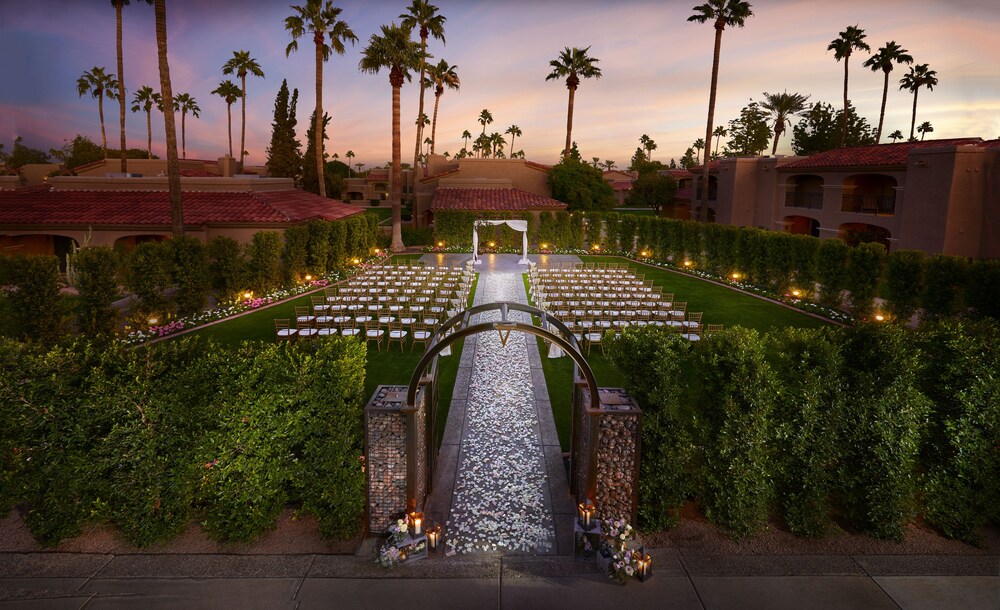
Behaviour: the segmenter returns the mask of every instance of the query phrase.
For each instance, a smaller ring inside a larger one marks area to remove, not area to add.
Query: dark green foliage
[[[332,223],[321,220],[314,220],[308,224],[307,265],[309,272],[318,277],[325,276],[328,271],[328,265],[330,245],[330,233],[332,229]]]
[[[774,375],[764,359],[764,344],[756,331],[735,327],[697,345],[694,351],[693,366],[697,373],[688,379],[693,405],[698,405],[694,438],[701,469],[699,496],[709,519],[727,529],[736,537],[747,536],[762,529],[766,525],[772,492],[773,470],[769,454],[772,435],[772,413],[775,391]]]
[[[100,144],[95,143],[86,136],[77,134],[72,141],[65,141],[60,149],[50,151],[62,164],[66,170],[71,170],[79,166],[103,160],[106,153]],[[148,150],[131,148],[126,150],[126,158],[133,159],[148,159]],[[112,159],[119,158],[120,150],[108,149],[108,158]],[[49,163],[47,159],[43,161],[32,161],[37,162]],[[150,158],[157,159],[156,154]]]
[[[741,227],[738,231],[735,246],[735,267],[726,271],[726,275],[736,272],[755,283],[763,282],[762,272],[767,272],[762,261],[764,257],[763,241],[760,237],[760,230],[748,227]]]
[[[604,250],[608,252],[616,252],[620,250],[620,246],[619,242],[620,236],[620,214],[616,212],[611,212],[604,215]]]
[[[638,216],[631,214],[622,214],[620,218],[619,245],[621,251],[629,253],[635,251],[635,244]]]
[[[433,231],[432,227],[416,227],[402,226],[402,235],[403,241],[406,246],[431,246],[434,244]]]
[[[157,313],[165,312],[168,302],[165,292],[172,282],[173,252],[169,243],[164,241],[141,242],[128,254],[125,265],[125,287],[134,294],[136,299],[132,305],[133,314],[144,317]]]
[[[5,153],[0,144],[0,167],[19,168],[26,164],[43,164],[51,162],[48,154],[41,150],[31,148],[23,144],[21,136],[16,136],[13,143],[13,147],[10,154]]]
[[[704,251],[705,263],[710,271],[722,275],[726,274],[736,267],[736,255],[739,236],[738,228],[733,226],[710,223],[703,228],[704,242]]]
[[[918,337],[926,362],[919,379],[920,387],[933,403],[922,454],[925,471],[923,494],[927,521],[948,536],[972,544],[981,543],[981,527],[989,522],[1000,523],[1000,382],[1000,327],[992,321],[972,325],[949,321],[939,324],[930,324]]]
[[[789,244],[792,250],[791,256],[794,282],[800,290],[805,290],[808,295],[814,291],[817,273],[817,252],[819,245],[819,240],[810,236],[800,235],[792,235]]]
[[[249,271],[242,247],[238,241],[232,238],[224,236],[215,236],[207,243],[207,253],[209,261],[209,271],[210,283],[220,301],[228,299],[247,289]]]
[[[58,259],[54,256],[18,256],[10,259],[7,265],[8,281],[16,288],[8,293],[19,336],[34,340],[50,343],[57,341],[63,332],[65,308],[59,285],[60,280]]]
[[[315,110],[310,114],[309,125],[306,134],[306,150],[302,158],[302,188],[307,191],[318,194],[319,190],[319,184],[317,174],[315,143]],[[329,138],[326,131],[332,118],[324,111],[322,128],[323,132],[322,137],[325,149],[325,143]],[[324,164],[324,179],[331,182],[336,176],[329,167]]]
[[[722,155],[725,157],[756,156],[766,149],[770,140],[771,132],[768,121],[768,113],[755,102],[751,102],[741,110],[738,118],[729,121],[727,141]]]
[[[597,213],[590,213],[586,215],[587,224],[585,228],[585,233],[584,238],[587,246],[592,248],[595,245],[602,245],[603,214]]]
[[[299,282],[308,271],[308,246],[310,237],[308,225],[300,225],[286,228],[284,234],[284,246],[282,252],[282,262],[286,281]]]
[[[889,311],[893,318],[901,323],[907,323],[918,308],[923,288],[923,266],[925,255],[922,251],[914,250],[895,250],[888,255],[885,273],[885,284],[884,295],[887,301]]]
[[[842,109],[836,110],[829,104],[817,102],[806,112],[802,114],[799,123],[793,127],[793,136],[792,147],[795,154],[806,156],[834,149],[840,146]],[[875,144],[875,133],[865,118],[859,117],[853,105],[848,105],[848,113],[846,146],[855,146]]]
[[[655,172],[641,173],[633,183],[632,188],[625,200],[625,204],[630,207],[649,207],[658,213],[661,208],[672,209],[674,205],[677,188],[677,180],[672,176],[659,174]]]
[[[817,250],[816,258],[817,264],[817,278],[821,285],[819,293],[819,302],[832,307],[838,307],[841,302],[843,292],[847,284],[847,276],[849,248],[842,240],[836,239],[821,240]]]
[[[977,260],[970,265],[966,284],[965,303],[972,311],[973,315],[980,317],[991,317],[1000,320],[1000,260],[992,259],[990,260]]]
[[[326,264],[328,271],[338,271],[343,269],[345,265],[347,256],[347,246],[346,242],[347,232],[347,225],[343,222],[335,222],[330,223],[329,234],[330,241],[327,250],[328,258]]]
[[[848,260],[847,288],[851,295],[852,313],[857,317],[862,318],[867,316],[872,312],[885,256],[885,248],[879,243],[863,243],[851,248]]]
[[[609,211],[615,207],[614,191],[605,179],[601,170],[590,165],[569,157],[554,165],[549,173],[549,181],[553,198],[568,204],[569,211]]]
[[[541,244],[547,244],[549,250],[556,247],[557,237],[555,217],[552,212],[541,212],[539,216],[538,241],[539,245],[544,248]]]
[[[570,214],[568,218],[568,231],[566,231],[568,238],[568,247],[574,249],[583,249],[585,236],[583,223],[584,217],[582,213]],[[557,212],[557,217],[560,221],[564,221],[566,217],[562,216]]]
[[[767,269],[768,287],[778,292],[786,290],[791,284],[793,275],[795,271],[794,264],[794,250],[793,241],[794,235],[780,232],[768,232],[760,234],[763,239],[766,259],[764,263]]]
[[[704,265],[704,231],[707,224],[695,222],[669,221],[672,226],[678,226],[685,256],[697,265]]]
[[[254,234],[252,240],[247,246],[247,255],[248,281],[251,288],[259,294],[264,294],[277,287],[281,280],[282,244],[282,237],[280,233],[271,231],[261,231]]]
[[[924,290],[921,301],[925,317],[932,319],[952,316],[957,313],[961,304],[961,295],[965,289],[968,266],[968,260],[962,257],[939,254],[927,257],[924,264]]]
[[[842,348],[845,410],[843,440],[845,451],[841,473],[841,497],[846,515],[854,527],[873,536],[901,541],[907,525],[915,514],[917,485],[916,463],[930,402],[915,385],[921,359],[904,330],[894,325],[866,324],[844,330]]]
[[[651,529],[673,528],[677,521],[681,505],[692,491],[691,473],[686,465],[690,463],[692,448],[688,422],[690,414],[685,411],[682,396],[686,385],[682,365],[689,355],[691,343],[653,326],[631,326],[622,335],[608,344],[610,359],[619,370],[627,372],[627,389],[643,410],[639,504],[640,527]]]
[[[554,215],[554,225],[555,243],[558,248],[565,249],[569,249],[573,247],[574,242],[573,227],[570,212],[566,211],[557,211]]]
[[[117,272],[118,268],[118,254],[108,246],[82,248],[73,255],[73,262],[76,278],[76,285],[81,301],[78,313],[78,330],[85,336],[93,336],[113,333],[117,324],[117,310],[112,306],[118,294]]]
[[[476,213],[469,211],[442,210],[434,213],[434,242],[444,242],[445,247],[457,246],[464,247],[471,247],[472,239],[472,228],[476,218]]]
[[[267,156],[266,165],[270,176],[276,177],[297,178],[302,171],[303,162],[307,163],[311,162],[313,167],[312,176],[315,176],[315,156],[307,157],[304,161],[301,155],[301,146],[296,137],[295,127],[297,122],[296,111],[298,93],[297,88],[289,104],[289,92],[286,80],[283,80],[275,101],[271,140],[266,152]]]
[[[195,339],[184,338],[134,350],[119,344],[79,343],[51,350],[0,339],[0,404],[8,415],[0,420],[0,509],[20,504],[32,533],[44,545],[54,545],[78,533],[84,523],[113,523],[133,545],[146,546],[166,541],[198,519],[212,536],[224,541],[253,540],[270,528],[287,503],[299,503],[304,511],[317,515],[323,535],[350,536],[359,530],[364,501],[363,476],[358,458],[363,444],[361,408],[365,355],[364,344],[335,337],[312,348],[253,343],[230,349]]]
[[[777,384],[775,418],[777,495],[782,514],[791,531],[797,534],[814,537],[822,536],[830,523],[831,501],[839,459],[842,449],[839,436],[844,408],[840,380],[842,364],[838,346],[829,332],[813,329],[789,329],[771,336]]]
[[[205,247],[199,239],[191,237],[177,237],[168,242],[173,255],[172,274],[175,287],[174,300],[178,315],[187,316],[201,311],[205,303],[210,282],[208,267],[208,260]]]

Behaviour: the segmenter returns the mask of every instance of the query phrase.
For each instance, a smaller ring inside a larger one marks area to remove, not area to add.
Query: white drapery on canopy
[[[474,223],[473,232],[473,262],[480,265],[482,262],[478,255],[478,235],[477,228],[481,226],[498,225],[505,224],[514,230],[522,232],[522,258],[517,263],[524,265],[530,264],[528,257],[528,240],[527,236],[528,224],[527,220],[517,220],[509,219],[507,220],[478,220]]]

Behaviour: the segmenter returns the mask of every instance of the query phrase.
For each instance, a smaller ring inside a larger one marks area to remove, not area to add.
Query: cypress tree
[[[302,169],[302,188],[307,191],[319,194],[319,189],[318,180],[316,174],[316,168],[314,163],[304,163]],[[307,145],[304,159],[315,159],[314,131],[315,119],[315,109],[310,117],[308,130],[306,135]],[[324,112],[323,121],[323,134],[322,138],[324,142],[329,139],[326,133],[327,127],[331,119],[329,115]],[[326,173],[326,178],[328,195],[332,195],[334,191],[330,187],[332,175],[325,163]]]
[[[297,123],[295,115],[296,111],[298,92],[295,88],[290,101],[287,83],[284,79],[275,100],[274,119],[272,126],[272,135],[270,145],[267,149],[267,165],[270,175],[274,177],[289,177],[296,178],[301,174],[302,168],[301,143],[296,139],[295,128]]]

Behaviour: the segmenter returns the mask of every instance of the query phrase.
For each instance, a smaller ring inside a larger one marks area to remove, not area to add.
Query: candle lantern
[[[410,513],[410,520],[412,528],[412,535],[415,537],[422,535],[423,533],[424,516],[422,512],[417,512],[415,511]]]
[[[585,530],[593,529],[595,522],[594,516],[595,512],[595,506],[588,498],[585,502],[578,504],[578,517],[580,526]]]
[[[642,583],[652,576],[652,556],[646,553],[644,547],[639,549],[638,570],[638,578]]]
[[[428,542],[429,551],[433,553],[437,553],[441,535],[441,525],[430,527],[426,531]]]

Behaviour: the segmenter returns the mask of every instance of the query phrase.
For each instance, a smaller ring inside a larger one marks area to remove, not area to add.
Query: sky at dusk
[[[695,139],[704,136],[714,31],[711,25],[686,22],[696,1],[486,0],[433,0],[446,18],[446,45],[432,39],[428,52],[457,66],[462,89],[443,94],[438,121],[437,152],[460,150],[463,129],[478,135],[480,109],[489,108],[495,119],[487,133],[518,125],[524,134],[514,144],[535,162],[555,163],[564,142],[568,92],[562,82],[545,81],[550,62],[565,46],[589,47],[604,75],[600,80],[584,80],[577,90],[573,134],[585,159],[595,156],[626,166],[643,133],[658,143],[653,159],[679,158]],[[798,92],[840,107],[844,67],[825,48],[848,24],[865,29],[872,51],[892,39],[937,72],[940,83],[933,91],[920,90],[916,122],[931,121],[935,137],[1000,137],[1000,3],[995,0],[839,0],[765,0],[752,2],[754,14],[743,29],[724,30],[715,124],[727,124],[750,99],[760,100],[764,92]],[[193,94],[201,109],[201,118],[187,118],[187,158],[214,159],[226,153],[226,104],[211,92],[225,78],[220,69],[236,50],[249,50],[267,76],[247,80],[247,164],[263,164],[271,130],[274,99],[283,78],[299,92],[298,117],[301,140],[314,102],[314,56],[311,38],[300,41],[300,51],[286,58],[288,0],[168,0],[168,43],[173,91]],[[16,134],[29,146],[49,150],[80,132],[100,143],[97,101],[76,94],[78,76],[97,65],[115,73],[115,11],[108,0],[0,0],[0,140],[8,151]],[[387,71],[374,76],[358,72],[358,62],[370,36],[405,10],[408,0],[337,0],[342,16],[360,40],[342,56],[333,55],[324,68],[324,109],[332,116],[327,152],[343,154],[350,149],[368,166],[384,164],[391,156],[391,93]],[[159,90],[153,9],[140,0],[124,9],[125,80],[128,94],[145,84]],[[869,54],[860,51],[851,57],[850,98],[861,114],[877,125],[883,77],[861,66]],[[912,94],[897,90],[905,65],[891,73],[884,133],[909,130]],[[418,92],[415,79],[402,89],[403,161],[412,160]],[[146,148],[145,114],[128,112],[126,130],[129,147]],[[117,100],[104,100],[109,146],[117,147],[119,137]],[[165,156],[162,118],[153,113],[153,153]],[[239,103],[233,106],[234,147],[239,145]],[[779,145],[778,154],[791,154],[790,130]],[[426,94],[428,116],[433,112],[433,93]]]

